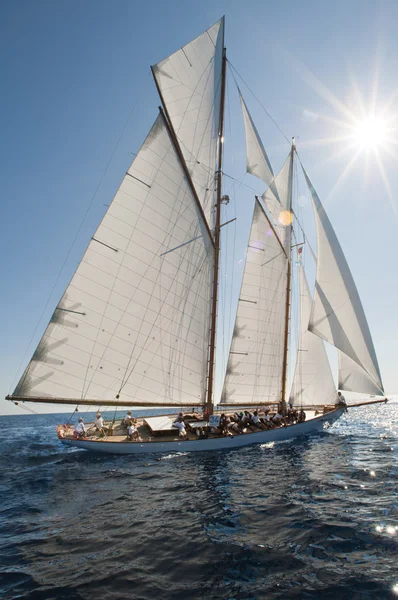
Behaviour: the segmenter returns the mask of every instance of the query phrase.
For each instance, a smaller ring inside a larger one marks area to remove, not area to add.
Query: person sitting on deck
[[[242,433],[242,429],[239,423],[231,419],[230,418],[230,422],[228,425],[228,432],[232,434],[236,434],[237,435]]]
[[[269,409],[265,409],[264,414],[264,415],[261,420],[266,429],[270,429],[275,428],[275,426],[272,422],[269,413]]]
[[[78,424],[75,425],[74,433],[75,437],[80,438],[85,438],[86,436],[86,429],[82,418],[81,416],[78,420]]]
[[[306,419],[306,414],[302,408],[301,409],[298,418],[298,423],[304,422]]]
[[[207,439],[208,437],[208,435],[207,428],[203,427],[197,427],[195,430],[197,436],[202,439]]]
[[[96,416],[95,425],[96,430],[101,434],[99,435],[105,435],[105,430],[104,421],[100,412],[98,412]]]
[[[186,440],[187,434],[184,421],[184,416],[182,412],[180,412],[175,422],[172,423],[173,427],[175,427],[179,429],[179,437]]]
[[[286,419],[288,424],[293,424],[294,422],[294,417],[293,410],[289,404],[289,406],[287,410],[287,414]]]
[[[272,418],[272,421],[277,427],[282,425],[286,427],[287,426],[285,418],[281,413],[281,412],[278,411]]]
[[[121,422],[122,427],[128,428],[129,426],[130,421],[133,419],[132,412],[133,411],[128,411],[124,418],[123,417],[122,424]]]
[[[338,405],[346,407],[346,402],[345,397],[341,394],[340,390],[338,393],[337,404]]]
[[[230,421],[230,420],[223,412],[220,417],[219,423],[217,428],[221,433],[223,435],[227,435],[228,433],[228,425]]]
[[[265,425],[260,421],[260,418],[258,414],[258,411],[254,411],[250,422],[252,426],[258,429],[265,429]]]
[[[243,421],[244,425],[248,425],[250,424],[252,420],[253,414],[251,413],[247,410],[245,410],[242,419],[242,423]]]
[[[244,414],[245,413],[242,412],[238,413],[234,413],[233,418],[234,416],[235,422],[240,423],[238,422],[242,421]]]
[[[130,423],[128,427],[128,436],[131,442],[132,441],[142,441],[141,437],[136,426],[132,420],[130,420]]]

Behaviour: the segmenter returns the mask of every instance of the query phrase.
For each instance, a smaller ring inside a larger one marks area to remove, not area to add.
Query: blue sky
[[[394,1],[381,2],[354,0],[330,3],[308,0],[297,2],[182,1],[139,3],[128,0],[42,1],[9,0],[0,4],[0,73],[2,85],[0,120],[1,210],[1,268],[0,324],[2,352],[0,367],[0,396],[10,392],[18,368],[26,364],[111,197],[154,120],[159,103],[149,67],[182,46],[226,14],[226,49],[230,60],[288,137],[295,135],[300,156],[330,216],[354,276],[369,321],[387,393],[398,392],[395,349],[398,330],[396,269],[398,206],[395,198],[398,184],[394,142],[384,143],[379,149],[379,164],[374,153],[362,151],[340,185],[336,187],[357,151],[343,141],[332,141],[342,136],[350,114],[361,115],[373,101],[377,115],[387,106],[390,118],[397,113],[398,44],[395,29],[398,7]],[[225,139],[225,171],[240,180],[246,168],[243,127],[233,79],[229,74]],[[290,147],[243,84],[242,90],[275,169],[280,169]],[[253,192],[225,180],[226,191],[236,195],[238,217],[244,231],[248,225]],[[260,194],[264,187],[250,175],[242,181]],[[10,409],[0,401],[0,415]],[[33,335],[31,351],[22,359]],[[35,335],[36,326],[54,287]]]

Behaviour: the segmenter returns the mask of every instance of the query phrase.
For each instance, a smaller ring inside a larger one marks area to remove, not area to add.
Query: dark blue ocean
[[[97,455],[79,450],[67,450],[57,439],[54,426],[41,416],[25,415],[0,418],[0,597],[4,599],[132,599],[221,600],[298,599],[346,600],[398,598],[398,403],[351,410],[329,432],[271,446],[255,446],[234,451],[170,455],[125,456]],[[65,417],[57,416],[53,422],[65,422]]]

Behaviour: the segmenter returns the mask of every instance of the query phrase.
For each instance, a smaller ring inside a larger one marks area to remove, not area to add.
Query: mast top
[[[292,139],[291,146],[292,151],[294,152],[296,149],[295,141],[295,137],[293,135]]]

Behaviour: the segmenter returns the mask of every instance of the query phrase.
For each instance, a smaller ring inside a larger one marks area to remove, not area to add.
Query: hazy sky
[[[24,368],[108,203],[157,114],[159,102],[149,67],[205,31],[225,13],[227,56],[288,137],[296,136],[298,151],[335,227],[358,287],[369,322],[387,393],[398,392],[395,348],[398,331],[396,266],[398,210],[396,195],[398,177],[394,119],[398,109],[398,41],[396,35],[398,3],[361,0],[339,1],[308,0],[279,2],[220,0],[152,2],[138,3],[131,0],[5,0],[0,3],[0,52],[1,108],[0,113],[1,217],[0,330],[1,334],[0,397],[12,391],[18,369]],[[265,187],[245,172],[244,133],[236,91],[230,72],[228,82],[225,140],[225,171],[260,193]],[[288,144],[247,89],[240,85],[276,171],[280,168],[288,152]],[[349,133],[348,125],[371,113],[389,120],[389,141],[381,141],[377,153],[341,139]],[[225,190],[234,197],[243,234],[238,234],[238,242],[246,238],[254,192],[225,178]],[[235,288],[244,251],[242,242],[236,255]],[[0,400],[0,415],[14,407]],[[306,194],[302,195],[303,212],[309,210]],[[220,335],[219,347],[228,344]],[[82,219],[89,207],[88,214],[79,232]]]

